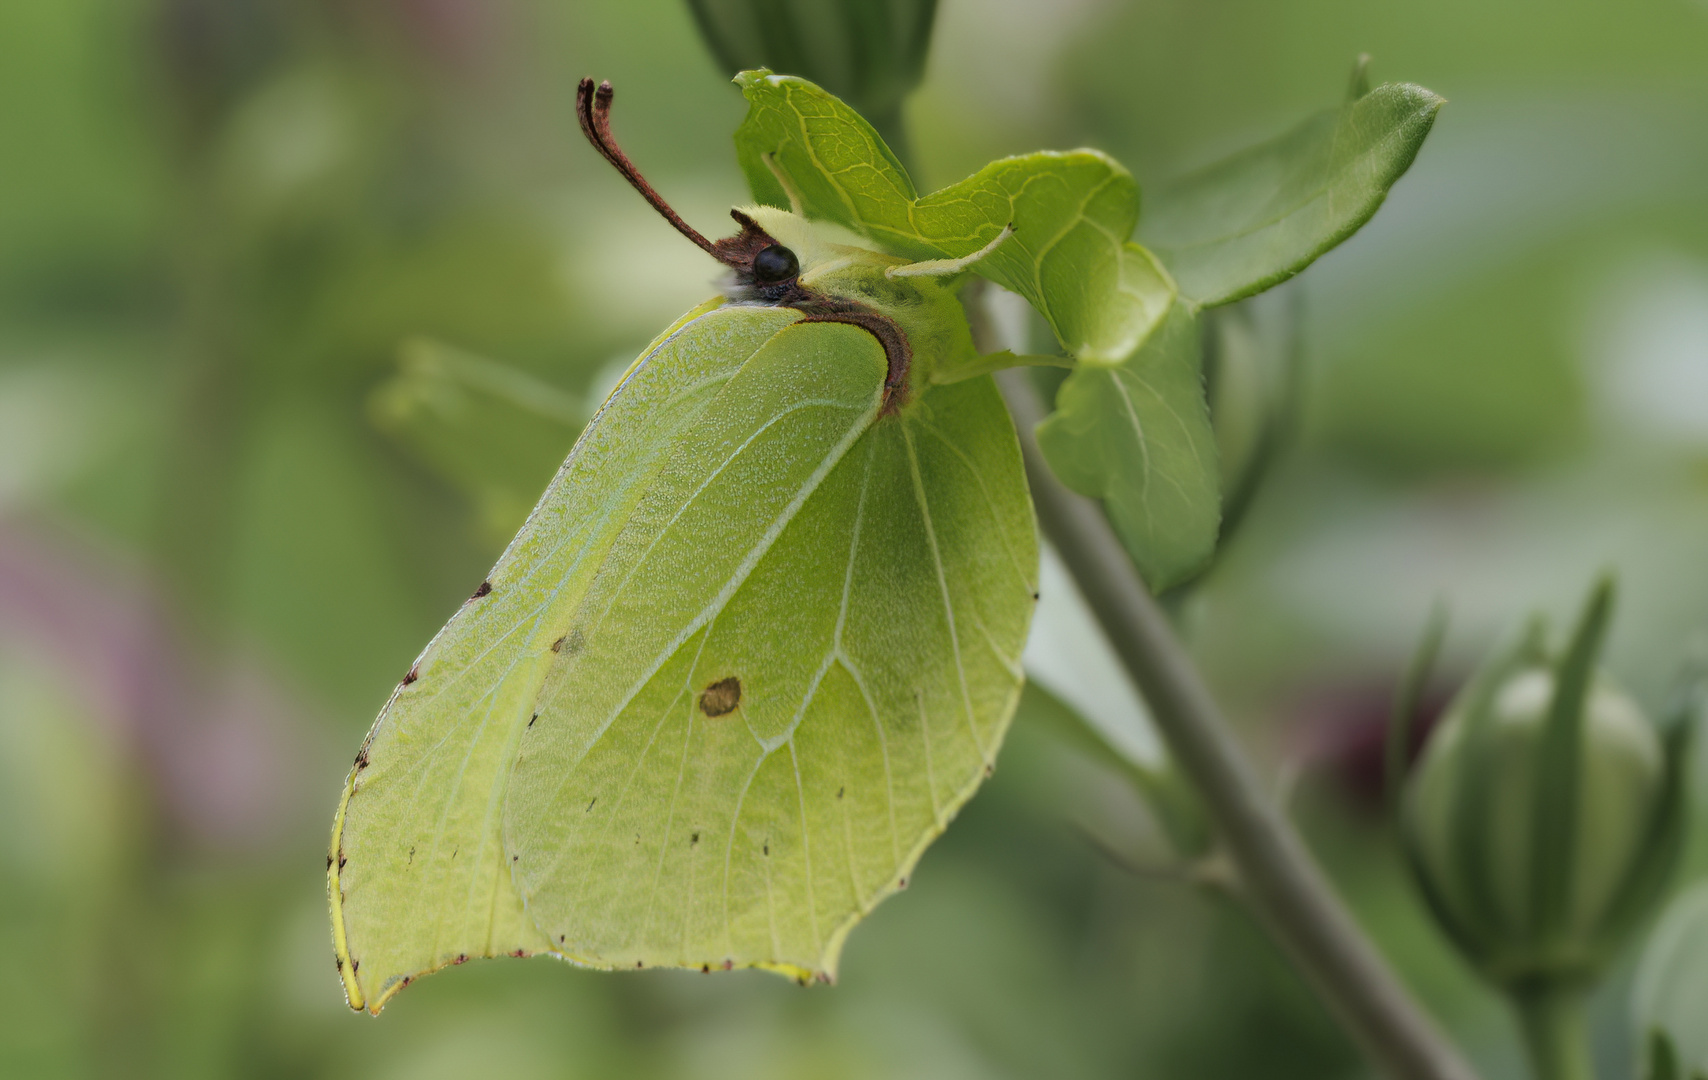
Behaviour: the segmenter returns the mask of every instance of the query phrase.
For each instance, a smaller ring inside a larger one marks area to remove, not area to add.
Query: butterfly
[[[1037,594],[1037,534],[1014,428],[970,334],[958,291],[966,270],[1014,236],[1009,227],[964,258],[910,260],[832,222],[807,218],[786,172],[764,158],[795,210],[760,204],[731,211],[739,231],[711,242],[676,214],[620,149],[610,130],[611,87],[582,81],[577,112],[588,140],[673,227],[722,265],[723,291],[668,326],[625,372],[491,572],[410,667],[361,746],[336,813],[327,869],[335,953],[350,1006],[375,1012],[419,975],[481,956],[548,954],[597,969],[765,967],[803,981],[833,981],[846,935],[881,900],[906,886],[920,855],[991,772],[1023,683],[1020,658]]]

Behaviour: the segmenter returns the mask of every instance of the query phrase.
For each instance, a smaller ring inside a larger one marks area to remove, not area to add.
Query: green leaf
[[[833,977],[845,934],[879,900],[904,885],[921,853],[988,773],[1020,692],[1019,662],[1037,586],[1037,544],[1014,430],[988,377],[928,388],[894,415],[881,414],[886,356],[871,334],[843,323],[806,323],[791,309],[709,304],[691,313],[659,338],[613,393],[485,583],[427,648],[376,723],[351,775],[335,824],[329,871],[334,933],[350,1004],[376,1011],[410,978],[471,956],[548,952],[597,968],[763,966],[801,979]]]
[[[1048,320],[1062,347],[1084,363],[1116,364],[1130,356],[1161,321],[1174,297],[1174,283],[1148,251],[1129,241],[1139,212],[1139,191],[1129,172],[1111,158],[1097,151],[1042,152],[995,161],[969,178],[919,199],[909,177],[868,123],[841,101],[805,80],[756,70],[737,76],[751,110],[736,136],[738,156],[758,200],[781,207],[797,206],[810,219],[834,222],[896,254],[918,259],[962,258],[982,250],[1012,224],[1015,233],[971,269],[1026,298]]]
[[[807,80],[759,69],[740,73],[735,79],[749,103],[749,113],[734,137],[740,165],[758,202],[784,209],[799,208],[810,220],[834,222],[867,237],[916,244],[911,248],[898,248],[898,253],[932,258],[937,252],[923,253],[908,214],[917,191],[900,162],[869,123],[846,104]],[[778,178],[779,173],[788,179],[788,190]]]
[[[1647,1080],[1682,1080],[1677,1060],[1677,1055],[1670,1038],[1665,1032],[1657,1030],[1652,1032],[1649,1045],[1650,1053]]]
[[[1182,296],[1201,306],[1216,306],[1260,292],[1294,275],[1354,233],[1375,213],[1391,187],[1410,166],[1445,99],[1411,84],[1385,84],[1337,109],[1321,113],[1276,139],[1244,151],[1153,194],[1140,231],[1178,283]]]
[[[1647,1069],[1643,1074],[1646,1080],[1682,1080],[1677,1060],[1677,1054],[1670,1037],[1663,1031],[1657,1029],[1650,1033],[1647,1049],[1648,1053]]]
[[[1083,363],[1114,365],[1130,357],[1164,318],[1175,294],[1173,281],[1148,251],[1128,240],[1138,219],[1139,195],[1136,183],[1121,165],[1100,152],[1083,150],[1064,153],[1042,152],[995,161],[970,177],[917,201],[911,218],[919,236],[935,251],[956,259],[980,250],[1012,223],[1015,233],[974,266],[973,271],[1026,298],[1047,320],[1063,348]]]
[[[1188,576],[1209,557],[1216,539],[1219,510],[1217,455],[1200,379],[1197,319],[1185,305],[1176,304],[1158,333],[1126,363],[1112,367],[1081,366],[1063,384],[1057,394],[1057,412],[1038,427],[1038,442],[1053,472],[1074,491],[1103,500],[1116,531],[1150,587],[1159,590]]]

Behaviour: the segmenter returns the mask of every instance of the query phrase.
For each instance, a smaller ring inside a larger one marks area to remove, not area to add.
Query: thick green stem
[[[1384,1072],[1398,1080],[1474,1080],[1474,1073],[1411,997],[1341,903],[1299,835],[1287,821],[1244,756],[1196,668],[1095,503],[1066,489],[1053,476],[1039,452],[1032,428],[1045,416],[1043,404],[1024,370],[1010,370],[997,376],[1018,428],[1032,494],[1043,530],[1067,566],[1121,661],[1141,691],[1158,727],[1184,773],[1193,781],[1238,872],[1242,896],[1315,985],[1334,1012]]]
[[[1583,995],[1577,988],[1550,988],[1515,995],[1514,1003],[1532,1066],[1534,1080],[1595,1080],[1595,1076],[1587,1031]]]

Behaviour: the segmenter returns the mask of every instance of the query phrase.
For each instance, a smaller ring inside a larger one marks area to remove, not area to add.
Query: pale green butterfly
[[[587,137],[676,228],[731,269],[729,294],[692,309],[646,348],[601,408],[488,578],[426,648],[381,713],[356,759],[335,818],[327,871],[335,950],[350,1006],[375,1011],[415,976],[474,957],[547,953],[589,967],[769,968],[802,980],[832,980],[846,934],[881,899],[904,886],[919,856],[990,772],[1022,687],[1020,658],[1036,596],[1039,550],[1014,429],[970,335],[953,276],[1000,243],[964,259],[909,264],[836,227],[765,205],[732,211],[742,231],[713,244],[676,216],[609,136],[610,86],[583,81],[578,108]]]

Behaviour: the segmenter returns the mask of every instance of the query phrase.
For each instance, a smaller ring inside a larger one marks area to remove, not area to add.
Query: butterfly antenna
[[[577,95],[577,114],[584,135],[610,164],[617,169],[646,200],[683,235],[720,261],[727,261],[710,241],[681,218],[655,190],[618,146],[610,131],[609,113],[614,93],[610,81],[599,82],[596,90],[592,78],[584,78],[579,85]]]

